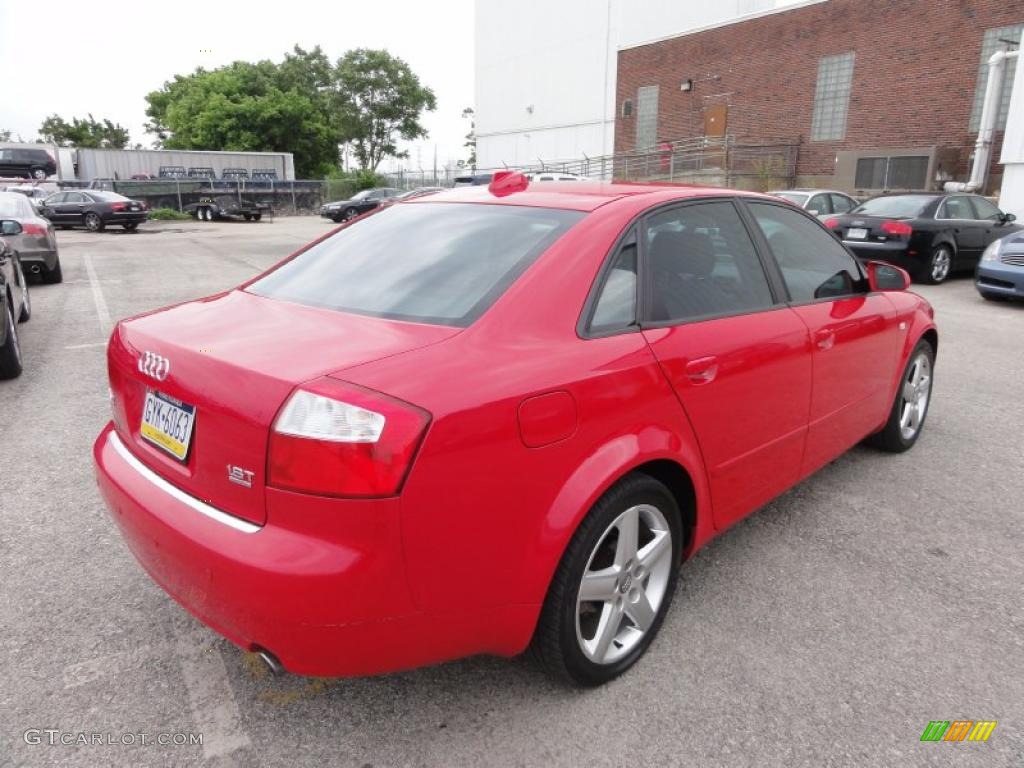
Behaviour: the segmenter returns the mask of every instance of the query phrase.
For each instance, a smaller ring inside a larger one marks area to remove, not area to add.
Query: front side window
[[[837,298],[865,291],[864,281],[855,260],[823,227],[799,213],[779,206],[761,203],[747,203],[766,238],[794,303],[805,303],[830,298]]]
[[[855,203],[852,199],[840,194],[831,194],[830,196],[834,213],[839,214],[845,213],[852,209],[855,205]]]
[[[438,203],[425,202],[388,207],[345,228],[252,283],[246,290],[261,296],[357,314],[400,320],[465,327],[482,314],[555,240],[586,215],[577,211],[505,205]]]
[[[87,202],[86,196],[84,194],[77,192],[72,192],[67,194],[63,202],[68,203],[83,203]]]
[[[818,194],[811,199],[807,206],[808,211],[815,214],[821,214],[832,213],[832,210],[828,195],[824,194]]]
[[[644,242],[651,287],[650,319],[655,322],[680,322],[702,318],[758,311],[772,307],[773,300],[767,279],[752,241],[734,205],[730,202],[711,202],[683,206],[652,215],[647,222]]]
[[[610,269],[606,275],[595,307],[589,330],[595,333],[605,333],[626,328],[635,324],[637,304],[637,241],[636,230],[632,229],[627,235],[620,246]]]
[[[1001,215],[1000,209],[987,199],[979,196],[972,196],[971,199],[979,219],[996,221],[1000,219]]]

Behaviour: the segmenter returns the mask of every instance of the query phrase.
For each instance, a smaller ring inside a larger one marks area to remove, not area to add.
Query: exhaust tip
[[[30,266],[29,270],[31,274],[39,274],[42,270],[41,266],[37,264],[34,264]]]
[[[270,670],[273,675],[277,676],[281,676],[285,674],[286,670],[281,662],[274,654],[267,650],[258,647],[253,650]]]

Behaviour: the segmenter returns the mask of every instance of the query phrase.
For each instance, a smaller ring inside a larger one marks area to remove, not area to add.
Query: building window
[[[1006,41],[1015,41],[1018,47],[1024,30],[1024,24],[989,29],[984,33],[980,62],[969,126],[969,131],[979,131],[980,121],[989,72],[988,60],[997,50],[1010,48]],[[1005,126],[1015,74],[1015,62],[1011,59],[1004,67],[1004,78],[996,129],[1003,130]]]
[[[622,118],[628,118],[632,117],[633,111],[633,101],[630,99],[628,99],[623,102],[622,109]]]
[[[636,149],[644,149],[652,147],[656,144],[657,134],[658,102],[659,89],[657,85],[640,87],[637,96]]]
[[[845,137],[846,124],[854,63],[854,52],[823,57],[819,61],[811,131],[811,140],[839,140]]]

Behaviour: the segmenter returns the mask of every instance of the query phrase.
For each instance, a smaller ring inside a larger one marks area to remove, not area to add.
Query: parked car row
[[[18,253],[8,240],[22,235],[22,227],[18,220],[3,217],[0,213],[0,379],[10,379],[19,376],[22,371],[22,361],[18,325],[29,320],[31,315],[31,306],[29,290],[22,265]]]

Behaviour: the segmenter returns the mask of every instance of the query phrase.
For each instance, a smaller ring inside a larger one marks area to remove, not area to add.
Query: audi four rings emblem
[[[170,366],[170,361],[166,358],[146,350],[138,361],[138,371],[158,381],[164,381],[169,374]]]

